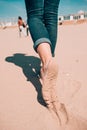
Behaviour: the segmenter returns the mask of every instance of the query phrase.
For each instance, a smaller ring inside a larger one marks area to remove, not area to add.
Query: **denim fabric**
[[[53,56],[54,54],[57,38],[57,31],[58,23],[57,25],[58,18],[57,20],[58,16],[58,11],[59,1],[61,0],[25,0],[26,10],[27,14],[28,22],[30,33],[34,43],[34,48],[36,51],[37,46],[42,43],[46,42],[50,44],[51,45],[51,49]]]

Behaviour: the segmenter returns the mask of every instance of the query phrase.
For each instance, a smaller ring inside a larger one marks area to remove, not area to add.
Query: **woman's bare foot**
[[[66,124],[68,121],[68,115],[64,104],[58,102],[55,90],[56,82],[58,74],[58,67],[55,60],[53,59],[52,58],[44,68],[41,68],[41,72],[42,84],[42,94],[45,101],[47,105],[48,110],[53,113],[53,110],[58,118],[60,124],[63,125],[61,124]]]
[[[42,94],[44,99],[46,103],[48,108],[52,106],[53,108],[52,99],[53,98],[55,97],[52,97],[52,86],[54,86],[56,84],[55,81],[56,83],[55,79],[57,78],[58,72],[58,67],[54,59],[51,59],[44,68],[41,68],[41,72],[42,82]]]

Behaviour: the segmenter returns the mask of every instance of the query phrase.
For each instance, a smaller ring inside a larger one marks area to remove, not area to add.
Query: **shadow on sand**
[[[42,86],[40,80],[40,71],[41,65],[40,67],[41,62],[39,58],[34,56],[26,56],[25,54],[17,53],[16,54],[12,55],[14,56],[6,57],[5,61],[13,63],[18,66],[21,67],[23,72],[27,79],[27,81],[30,81],[32,83],[36,90],[38,95],[37,94],[37,99],[40,104],[46,106],[46,105],[42,97],[41,88]]]

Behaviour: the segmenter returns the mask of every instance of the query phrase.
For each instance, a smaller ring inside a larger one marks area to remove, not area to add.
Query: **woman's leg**
[[[47,81],[47,78],[43,78],[45,77],[45,73],[46,73],[48,69],[48,65],[51,59],[52,59],[51,48],[51,41],[50,41],[48,32],[45,26],[43,17],[44,11],[44,4],[43,0],[25,0],[27,14],[28,22],[30,33],[34,43],[34,48],[38,53],[40,57],[42,62],[41,75],[43,75],[42,78],[42,94],[45,101],[47,105],[48,108],[48,106],[52,107],[50,91],[50,83],[49,81],[50,77],[48,75],[50,74],[47,74],[47,77],[49,77]],[[54,72],[53,71],[52,68],[50,71]]]
[[[57,32],[57,9],[56,12],[56,16],[54,11],[54,13],[51,11],[55,10],[54,2],[51,1],[53,0],[45,0],[47,1],[47,5],[48,9],[46,7],[46,2],[43,2],[43,0],[25,0],[26,8],[27,12],[28,22],[30,33],[34,43],[34,47],[35,49],[38,53],[41,59],[42,63],[42,68],[41,70],[43,83],[42,86],[42,91],[43,97],[46,103],[47,103],[47,107],[52,110],[54,106],[53,101],[54,97],[52,98],[53,91],[52,93],[51,91],[53,87],[51,86],[54,86],[55,88],[58,71],[58,68],[56,62],[53,60],[51,52],[51,43],[53,44],[52,47],[52,53],[54,53],[55,43],[52,43],[53,40],[56,41],[57,34],[56,30]],[[45,14],[44,9],[48,11],[48,15]],[[47,19],[51,17],[54,17],[51,19]],[[53,36],[51,40],[51,38],[52,34]],[[52,2],[52,4],[48,3],[51,2]],[[49,9],[53,8],[52,9],[52,10]],[[56,18],[55,19],[55,20],[52,19]],[[53,15],[50,15],[51,14]]]
[[[44,3],[44,22],[46,27],[49,34],[49,38],[50,38],[52,44],[51,46],[51,50],[53,57],[55,54],[54,55],[55,51],[55,50],[57,38],[58,23],[58,9],[60,0],[45,0]]]
[[[58,18],[57,20],[58,15],[58,11],[59,1],[61,0],[45,0],[44,3],[44,22],[46,27],[49,34],[49,37],[51,41],[51,49],[52,55],[54,55],[56,44],[57,37],[58,23]],[[53,108],[57,115],[59,119],[60,123],[66,123],[68,121],[68,117],[66,109],[64,105],[65,104],[60,103],[58,100],[58,98],[56,92],[56,88],[57,74],[57,70],[56,73],[55,73],[53,78],[51,79],[50,84],[50,91],[51,99],[50,99],[53,105]]]
[[[50,47],[51,43],[51,41],[50,41],[48,32],[45,26],[43,21],[44,21],[43,17],[44,11],[44,1],[42,0],[25,0],[26,9],[27,13],[28,22],[30,33],[34,43],[34,48],[38,53],[41,59],[43,66],[45,66],[45,65],[49,60],[49,58],[50,60],[52,56]]]

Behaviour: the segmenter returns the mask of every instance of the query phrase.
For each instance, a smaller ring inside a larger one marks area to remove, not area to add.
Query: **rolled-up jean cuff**
[[[47,38],[41,38],[39,39],[35,42],[33,48],[34,46],[34,48],[37,53],[37,48],[39,44],[46,43],[50,44],[51,46],[51,41]]]

